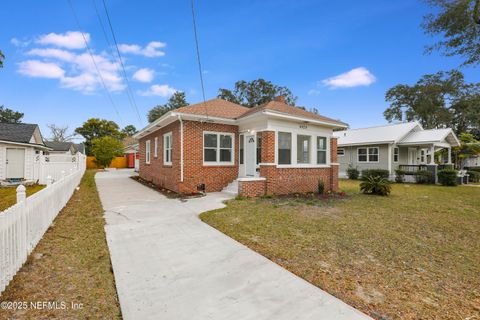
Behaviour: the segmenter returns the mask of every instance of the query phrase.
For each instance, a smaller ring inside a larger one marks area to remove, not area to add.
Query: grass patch
[[[1,296],[0,301],[42,301],[65,302],[68,309],[47,310],[35,310],[31,309],[14,311],[2,310],[2,318],[15,319],[120,319],[121,315],[112,272],[109,253],[105,237],[103,211],[97,191],[94,178],[95,171],[88,170],[83,177],[79,190],[75,192],[66,207],[62,210],[28,259],[26,263],[15,277]],[[70,309],[71,303],[79,303],[83,306],[77,310]]]
[[[375,318],[402,319],[475,319],[480,318],[480,191],[477,187],[446,187],[430,185],[393,184],[390,197],[365,196],[359,192],[359,181],[342,180],[339,187],[347,193],[346,199],[312,203],[296,200],[261,199],[231,200],[226,208],[201,214],[202,220],[303,278]]]
[[[16,188],[14,187],[3,187],[5,188],[0,188],[0,212],[5,210],[10,207],[16,204]],[[46,186],[42,185],[32,185],[30,186],[26,186],[26,191],[27,197],[41,190]]]

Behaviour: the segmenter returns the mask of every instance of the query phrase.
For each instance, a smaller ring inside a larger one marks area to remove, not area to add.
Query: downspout
[[[180,114],[179,116],[178,114],[178,119],[180,122],[180,182],[183,182],[184,180],[184,169],[183,150],[183,141],[183,121]]]

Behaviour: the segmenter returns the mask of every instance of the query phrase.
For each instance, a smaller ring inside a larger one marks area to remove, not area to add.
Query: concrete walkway
[[[133,173],[127,170],[97,173],[96,180],[107,222],[106,231],[122,313],[124,319],[173,319],[177,320],[208,319],[250,319],[254,320],[269,319],[281,320],[306,319],[371,319],[360,312],[291,273],[199,220],[198,214],[205,211],[223,207],[223,201],[229,197],[221,193],[212,193],[205,197],[182,202],[174,199],[169,199],[129,178]]]

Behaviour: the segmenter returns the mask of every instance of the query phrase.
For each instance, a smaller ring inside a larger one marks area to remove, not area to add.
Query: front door
[[[409,148],[408,151],[408,164],[411,165],[416,165],[417,163],[417,152],[416,148]]]
[[[15,148],[6,148],[6,179],[17,178],[24,178],[25,154],[25,149]]]
[[[245,135],[245,172],[246,176],[255,176],[256,158],[256,148],[255,135]]]

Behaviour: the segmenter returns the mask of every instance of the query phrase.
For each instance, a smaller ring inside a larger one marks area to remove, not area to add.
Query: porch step
[[[236,196],[238,195],[238,180],[234,180],[225,187],[222,191],[223,192]]]

